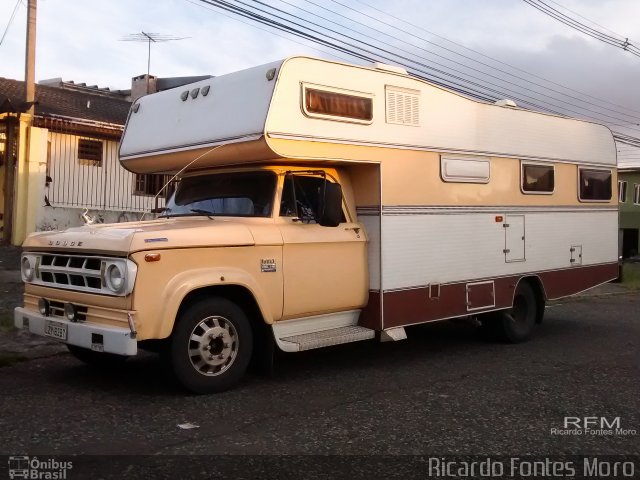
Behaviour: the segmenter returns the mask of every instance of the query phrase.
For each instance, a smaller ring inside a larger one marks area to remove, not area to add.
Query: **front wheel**
[[[482,321],[483,326],[501,340],[510,343],[517,343],[525,341],[531,336],[538,314],[538,305],[535,294],[531,286],[527,282],[523,281],[518,284],[514,296],[513,305],[510,309],[489,314],[484,317]]]
[[[251,356],[253,342],[251,326],[245,312],[234,303],[224,298],[215,297],[199,301],[186,309],[177,320],[170,346],[170,357],[172,368],[179,382],[187,389],[197,394],[220,392],[230,388],[239,382],[246,370]]]

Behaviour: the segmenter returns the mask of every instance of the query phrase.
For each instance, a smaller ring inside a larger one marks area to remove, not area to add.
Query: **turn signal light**
[[[160,260],[161,259],[161,255],[158,253],[148,253],[150,254],[146,254],[144,258],[146,262],[155,262]]]

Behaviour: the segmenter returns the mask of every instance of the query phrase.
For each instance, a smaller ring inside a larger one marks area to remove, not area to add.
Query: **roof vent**
[[[497,100],[495,103],[495,105],[505,107],[517,107],[517,105],[513,100],[509,99],[500,99],[502,100]]]
[[[406,69],[402,67],[393,65],[390,65],[378,62],[376,62],[372,64],[373,68],[380,70],[389,71],[387,72],[397,73],[401,74],[408,75],[408,73]]]

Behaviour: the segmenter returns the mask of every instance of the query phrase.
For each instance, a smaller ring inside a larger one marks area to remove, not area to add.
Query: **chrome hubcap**
[[[239,343],[237,333],[235,328],[228,319],[218,316],[210,316],[200,321],[192,331],[189,340],[188,350],[191,364],[199,373],[209,376],[215,376],[221,374],[229,368],[237,356]]]

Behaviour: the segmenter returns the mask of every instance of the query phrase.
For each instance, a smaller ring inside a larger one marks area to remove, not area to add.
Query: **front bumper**
[[[14,325],[20,329],[28,329],[31,333],[60,341],[67,344],[74,345],[96,351],[101,351],[120,355],[131,356],[137,354],[137,342],[128,328],[109,327],[92,324],[76,323],[58,318],[46,317],[37,312],[35,312],[19,307],[14,309]],[[48,321],[53,321],[57,323],[66,325],[66,341],[45,335],[45,326]]]

